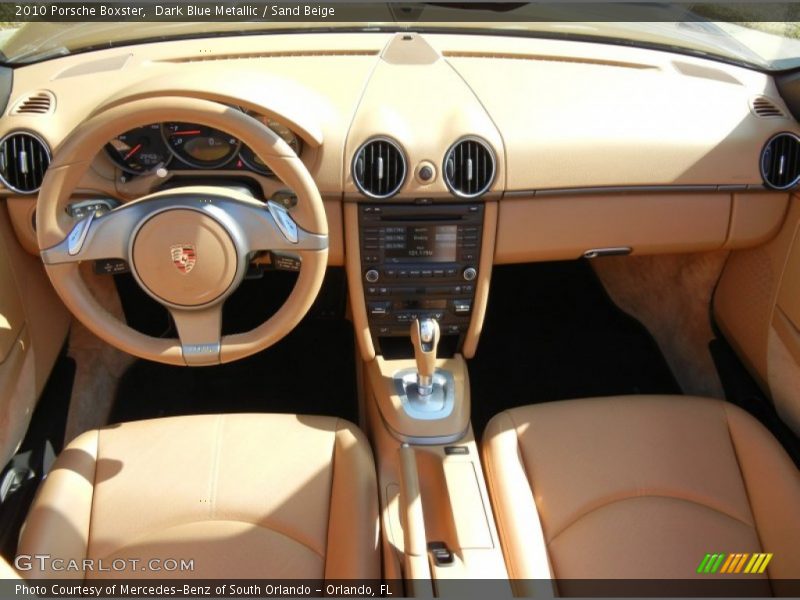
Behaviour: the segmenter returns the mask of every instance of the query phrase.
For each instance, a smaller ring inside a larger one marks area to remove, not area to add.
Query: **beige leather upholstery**
[[[66,448],[40,489],[22,533],[18,554],[48,554],[55,558],[102,559],[108,564],[119,558],[148,559],[194,559],[193,572],[85,572],[86,578],[111,576],[219,578],[320,579],[380,578],[377,488],[372,454],[364,435],[353,424],[332,418],[288,415],[241,414],[179,417],[129,423],[84,433]],[[84,573],[56,573],[44,571],[32,575],[84,577]]]
[[[763,578],[800,578],[800,473],[772,435],[755,419],[737,407],[718,400],[681,396],[633,396],[563,401],[518,408],[499,413],[486,427],[482,449],[488,481],[510,577],[521,579],[554,576],[560,579],[585,578],[692,578],[706,552],[774,552]]]

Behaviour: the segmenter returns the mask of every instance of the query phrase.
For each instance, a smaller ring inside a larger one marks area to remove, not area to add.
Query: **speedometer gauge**
[[[273,119],[248,113],[254,118],[266,125],[287,143],[294,152],[299,156],[302,148],[301,140],[287,127],[281,123]],[[240,152],[240,157],[244,164],[252,170],[265,175],[272,175],[272,173],[263,161],[246,145],[242,145]]]
[[[106,151],[112,161],[125,171],[131,173],[144,173],[167,163],[171,157],[170,153],[162,137],[160,124],[153,124],[130,130],[111,140],[106,146]]]
[[[210,169],[222,167],[230,161],[236,154],[240,146],[240,140],[222,131],[210,127],[190,123],[176,122],[163,124],[162,130],[164,139],[172,153],[188,165],[199,168]]]

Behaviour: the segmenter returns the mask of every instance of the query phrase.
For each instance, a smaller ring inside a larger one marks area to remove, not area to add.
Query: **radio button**
[[[408,278],[409,276],[409,271],[405,269],[402,269],[398,271],[398,276],[401,278]]]
[[[465,315],[471,313],[471,308],[472,300],[454,300],[452,303],[453,311],[457,314]]]
[[[370,283],[374,283],[378,281],[380,277],[380,275],[378,271],[374,269],[370,269],[365,273],[365,277],[366,281]]]
[[[409,270],[409,277],[414,278],[419,278],[421,275],[421,271],[416,269],[411,269],[413,270]]]
[[[384,271],[386,277],[391,278],[396,278],[398,274],[398,273],[396,269],[388,269]]]
[[[388,314],[391,307],[391,302],[372,302],[368,304],[370,316],[384,316]]]
[[[447,268],[445,272],[447,277],[453,277],[457,276],[458,272],[458,268]]]
[[[439,278],[441,278],[445,276],[445,271],[442,269],[434,269],[433,272],[433,276]]]
[[[431,270],[426,269],[421,271],[421,276],[425,278],[428,278],[433,277],[433,271]]]
[[[476,279],[477,275],[477,270],[473,267],[468,267],[464,269],[462,275],[465,281],[472,281]]]

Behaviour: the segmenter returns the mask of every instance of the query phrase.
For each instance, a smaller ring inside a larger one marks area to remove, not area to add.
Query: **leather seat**
[[[513,579],[649,579],[686,579],[700,576],[696,571],[706,553],[774,553],[762,578],[800,578],[800,472],[773,436],[747,412],[719,400],[680,396],[631,396],[562,401],[506,410],[490,420],[483,437],[482,450],[487,479],[509,574]]]
[[[18,555],[46,554],[59,559],[102,559],[107,568],[116,559],[139,559],[138,568],[107,572],[68,572],[37,569],[23,576],[94,577],[176,577],[246,579],[376,579],[380,578],[377,486],[372,453],[362,432],[348,422],[334,418],[287,415],[233,414],[177,417],[127,423],[84,433],[63,451],[39,491],[22,532]],[[167,559],[194,560],[193,571],[165,571]],[[161,559],[160,572],[140,570],[149,559]]]

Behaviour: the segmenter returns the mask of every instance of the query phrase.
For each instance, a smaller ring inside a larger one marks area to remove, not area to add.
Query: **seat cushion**
[[[554,577],[561,579],[643,578],[686,579],[698,576],[697,568],[706,553],[747,553],[770,552],[775,554],[762,577],[800,578],[800,473],[774,437],[751,416],[733,405],[718,400],[681,396],[628,396],[564,401],[511,409],[494,417],[484,432],[482,451],[506,561],[512,578],[527,579]]]
[[[53,558],[102,560],[107,565],[116,559],[192,559],[192,571],[141,571],[141,566],[108,572],[74,572],[34,571],[30,575],[69,577],[154,577],[307,579],[379,577],[377,489],[373,459],[365,437],[353,424],[333,418],[288,415],[234,414],[167,418],[127,423],[84,433],[66,448],[38,492],[21,536],[18,554],[50,554]]]

